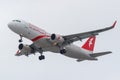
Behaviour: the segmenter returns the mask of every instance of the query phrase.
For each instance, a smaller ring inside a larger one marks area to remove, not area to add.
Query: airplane
[[[49,51],[55,53],[59,53],[63,55],[77,60],[78,62],[86,60],[98,60],[97,57],[112,53],[111,51],[100,52],[94,53],[94,47],[96,39],[96,36],[100,33],[114,28],[117,22],[117,21],[114,22],[112,26],[96,30],[84,32],[75,34],[67,35],[61,35],[53,33],[51,34],[40,28],[30,23],[23,20],[12,20],[12,21],[8,23],[8,27],[14,32],[18,34],[20,36],[19,43],[20,43],[18,47],[20,49],[16,52],[15,56],[19,56],[23,55],[28,56],[31,54],[40,53],[39,60],[41,60],[45,59],[45,55],[44,57],[43,52],[45,52]],[[88,39],[82,47],[80,47],[74,44],[73,43],[80,40],[81,41],[87,38],[89,38]],[[23,37],[28,39],[32,41],[33,43],[29,45],[27,44],[23,44]]]

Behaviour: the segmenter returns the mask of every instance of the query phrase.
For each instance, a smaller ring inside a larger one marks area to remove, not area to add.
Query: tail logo
[[[93,43],[93,39],[92,37],[89,41],[89,46],[90,48]]]
[[[94,36],[93,36],[89,37],[89,38],[82,47],[82,48],[87,50],[92,51],[94,50],[95,41],[96,37]]]

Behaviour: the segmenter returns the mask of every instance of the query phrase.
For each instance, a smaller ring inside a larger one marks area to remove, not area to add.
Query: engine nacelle
[[[22,52],[27,54],[28,52],[28,54],[31,53],[32,53],[32,49],[29,45],[21,44],[18,46],[19,50],[23,51]]]
[[[59,36],[61,35],[52,34],[50,40],[54,45],[60,44],[59,45],[63,43],[64,41],[63,37]]]

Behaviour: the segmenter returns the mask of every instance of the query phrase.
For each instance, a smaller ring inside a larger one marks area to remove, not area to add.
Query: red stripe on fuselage
[[[45,38],[49,38],[51,36],[45,35],[42,35],[38,36],[32,39],[30,39],[34,42],[40,39]]]

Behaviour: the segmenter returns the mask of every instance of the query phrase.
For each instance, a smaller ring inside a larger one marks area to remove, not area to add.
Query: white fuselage
[[[32,41],[33,41],[33,42],[37,47],[41,47],[43,50],[44,51],[50,51],[55,53],[59,53],[60,51],[59,47],[52,44],[47,40],[50,38],[51,34],[50,34],[43,30],[33,25],[22,20],[20,21],[13,21],[8,24],[9,28],[16,33],[23,36],[24,37]],[[93,53],[89,51],[84,49],[72,44],[65,46],[65,49],[68,51],[64,54],[63,55],[73,58],[81,60],[92,60],[95,59],[88,54]]]

